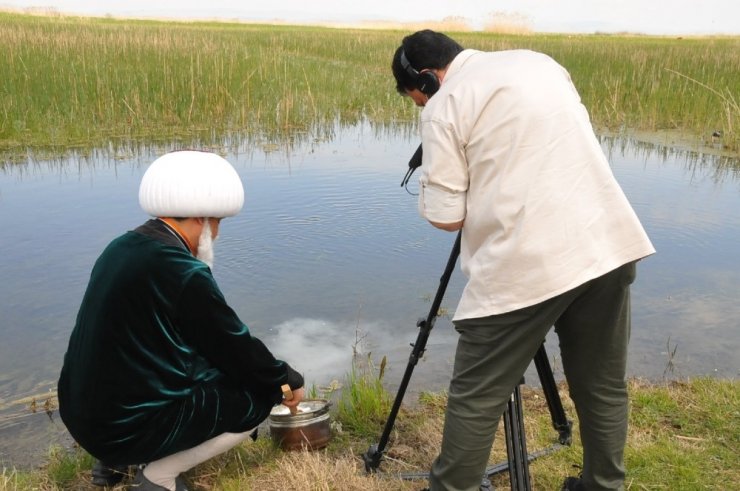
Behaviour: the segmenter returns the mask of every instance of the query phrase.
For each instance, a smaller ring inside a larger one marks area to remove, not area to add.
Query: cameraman
[[[622,490],[625,474],[623,455],[627,431],[628,399],[625,377],[630,324],[629,286],[635,278],[635,261],[656,252],[616,180],[595,136],[586,110],[565,69],[546,55],[526,50],[486,52],[463,48],[445,34],[424,30],[405,37],[393,56],[392,69],[399,93],[410,97],[423,109],[420,117],[423,157],[419,202],[419,213],[436,227],[452,232],[462,228],[461,267],[468,280],[452,321],[459,335],[440,452],[430,471],[431,490],[477,491],[485,470],[498,423],[512,393],[553,325],[558,336],[565,374],[578,416],[584,455],[582,476],[566,478],[563,490]]]

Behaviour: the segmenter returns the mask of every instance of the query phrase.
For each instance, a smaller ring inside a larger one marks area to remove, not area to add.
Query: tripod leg
[[[504,414],[504,423],[510,481],[512,491],[527,491],[531,489],[528,454],[526,446],[526,438],[524,426],[520,386],[518,384],[507,403],[507,408]]]
[[[512,491],[529,491],[531,487],[531,480],[528,464],[531,460],[548,454],[557,449],[558,445],[554,445],[548,449],[535,452],[530,455],[527,450],[520,387],[517,386],[511,396],[503,415],[508,461],[487,467],[486,475],[490,477],[508,470]],[[554,428],[559,431],[559,441],[560,445],[569,445],[571,440],[571,423],[567,418],[561,402],[550,364],[543,344],[538,350],[534,359],[540,380],[544,391]],[[523,379],[520,384],[524,383]]]
[[[552,370],[549,362],[544,344],[543,343],[538,350],[534,358],[535,364],[551,416],[553,426],[559,434],[559,443],[563,445],[570,445],[572,436],[572,423],[567,419],[559,394]]]
[[[380,464],[394,424],[399,411],[406,390],[415,366],[424,353],[429,336],[439,312],[440,305],[460,252],[461,236],[461,230],[457,236],[444,271],[441,277],[439,286],[426,320],[422,319],[416,324],[420,329],[416,342],[413,345],[413,349],[405,372],[398,390],[390,413],[378,444],[371,445],[367,452],[362,456],[367,472],[372,472],[377,470]]]

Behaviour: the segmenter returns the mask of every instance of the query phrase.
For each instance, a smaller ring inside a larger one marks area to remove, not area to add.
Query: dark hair
[[[410,65],[417,71],[421,71],[425,69],[443,69],[463,50],[462,46],[452,39],[444,34],[427,29],[419,31],[403,38],[401,45],[394,54],[391,67],[396,83],[396,88],[399,93],[404,94],[409,90],[417,89],[415,78],[402,66],[400,54],[404,53]]]

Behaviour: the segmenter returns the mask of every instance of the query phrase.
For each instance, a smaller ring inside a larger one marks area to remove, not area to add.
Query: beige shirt
[[[577,287],[624,264],[656,252],[613,175],[593,130],[586,110],[565,69],[544,54],[523,50],[488,52],[465,50],[453,60],[446,72],[440,89],[427,103],[421,114],[423,161],[421,169],[419,207],[422,217],[434,222],[453,223],[464,219],[460,257],[461,267],[468,280],[453,319],[457,320],[499,314],[533,305]]]

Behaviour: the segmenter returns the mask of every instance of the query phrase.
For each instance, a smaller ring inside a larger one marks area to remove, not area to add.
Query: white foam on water
[[[363,354],[367,351],[366,332],[377,331],[378,326],[371,326],[364,322],[360,329],[353,323],[342,324],[318,319],[294,318],[273,327],[274,336],[269,340],[269,347],[275,356],[286,361],[305,377],[306,387],[326,385],[334,380],[342,380],[351,371],[353,353]]]

